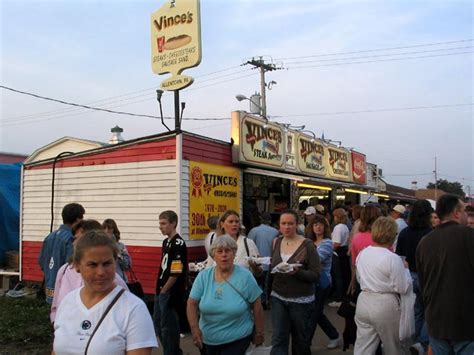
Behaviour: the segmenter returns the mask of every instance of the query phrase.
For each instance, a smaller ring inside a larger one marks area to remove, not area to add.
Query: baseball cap
[[[315,207],[316,210],[320,213],[324,213],[325,211],[325,207],[323,205],[319,204],[318,203]]]
[[[394,205],[393,210],[401,214],[404,214],[406,210],[406,208],[402,205],[399,204],[395,206]]]
[[[311,206],[309,206],[309,208],[308,206],[304,212],[305,215],[309,215],[316,214],[316,210],[315,207]]]

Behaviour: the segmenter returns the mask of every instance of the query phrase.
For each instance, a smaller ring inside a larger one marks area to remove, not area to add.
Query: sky
[[[469,1],[322,1],[274,0],[270,1],[202,0],[201,8],[202,61],[198,67],[185,70],[183,74],[196,78],[192,86],[181,91],[180,97],[186,104],[182,129],[226,141],[230,140],[230,114],[236,110],[248,110],[248,102],[235,100],[235,94],[251,95],[260,89],[259,72],[241,64],[254,57],[260,57],[282,69],[266,73],[266,82],[276,82],[267,93],[267,113],[271,121],[303,125],[317,136],[339,141],[345,146],[366,154],[367,161],[378,165],[388,183],[410,188],[413,180],[421,187],[434,180],[435,156],[438,177],[463,184],[465,190],[474,193],[473,96],[473,3]],[[139,114],[160,116],[155,91],[168,75],[155,75],[151,70],[150,15],[166,2],[153,0],[61,0],[0,0],[1,42],[0,85],[31,93],[66,101]],[[157,119],[126,116],[71,107],[0,89],[0,151],[28,154],[64,136],[69,136],[105,142],[110,138],[110,129],[117,124],[124,129],[123,138],[130,139],[167,131]],[[165,93],[162,100],[164,116],[173,116],[173,94]],[[191,118],[220,118],[214,121],[187,120]],[[168,126],[173,127],[173,120],[167,120]]]

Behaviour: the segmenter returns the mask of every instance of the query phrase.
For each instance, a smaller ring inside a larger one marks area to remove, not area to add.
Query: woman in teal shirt
[[[251,341],[257,346],[262,344],[264,340],[263,332],[264,324],[263,310],[260,299],[261,290],[258,286],[251,272],[238,265],[234,265],[234,260],[237,249],[237,243],[229,236],[225,235],[216,239],[211,246],[210,254],[216,263],[214,267],[201,271],[195,280],[187,303],[187,314],[191,329],[194,343],[204,354],[211,355],[217,354],[226,355],[243,354],[249,346]]]

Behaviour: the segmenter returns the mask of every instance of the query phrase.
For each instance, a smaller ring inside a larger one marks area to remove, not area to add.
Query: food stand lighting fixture
[[[323,186],[315,185],[306,184],[302,183],[298,183],[297,186],[300,187],[314,189],[328,191],[332,191],[332,188]]]
[[[314,143],[316,139],[316,136],[314,132],[309,130],[302,130],[304,129],[300,130],[300,132],[304,133],[308,133],[312,135],[314,137],[311,140],[312,143]]]
[[[389,199],[389,195],[377,193],[372,194],[375,196],[384,198]]]
[[[265,119],[268,124],[268,119],[262,114],[263,110],[261,106],[257,103],[244,95],[240,94],[238,94],[234,97],[240,102],[244,100],[247,100],[252,104],[256,106],[259,110],[260,112],[260,116]]]
[[[346,188],[345,190],[346,192],[350,192],[364,195],[365,195],[369,194],[365,191],[350,189]]]

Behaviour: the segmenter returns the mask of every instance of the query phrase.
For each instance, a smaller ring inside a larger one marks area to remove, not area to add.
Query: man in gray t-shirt
[[[261,256],[268,257],[272,257],[273,241],[279,234],[278,230],[270,226],[271,220],[271,214],[265,212],[260,215],[261,224],[258,226],[251,229],[248,235],[248,238],[254,241],[258,249]],[[263,275],[256,280],[262,289],[262,304],[265,309],[267,308],[269,297],[268,291],[269,281],[269,265],[262,265]]]

